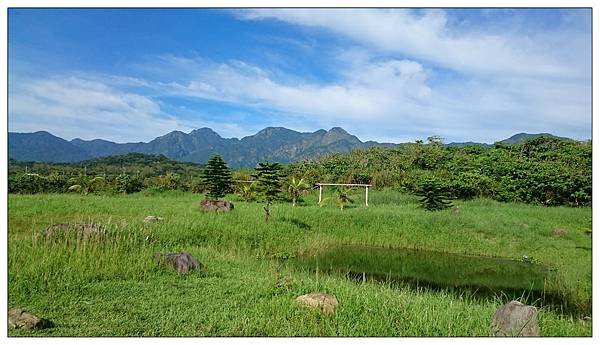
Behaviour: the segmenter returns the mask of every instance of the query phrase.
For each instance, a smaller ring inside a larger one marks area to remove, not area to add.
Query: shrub
[[[425,179],[420,183],[419,188],[416,195],[423,197],[420,200],[421,206],[427,210],[431,211],[440,210],[448,208],[452,206],[451,202],[449,200],[449,194],[446,186],[443,185],[438,179],[431,177]]]

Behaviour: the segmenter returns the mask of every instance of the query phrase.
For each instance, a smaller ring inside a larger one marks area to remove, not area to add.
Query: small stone
[[[151,216],[146,216],[143,221],[145,222],[143,223],[150,223],[159,221],[163,219],[162,217],[155,216],[149,215]]]
[[[173,267],[178,272],[184,274],[189,273],[189,271],[202,267],[201,263],[198,262],[194,257],[187,253],[184,252],[180,253],[155,253],[155,257],[161,262]]]
[[[14,328],[33,329],[40,329],[54,327],[51,321],[38,317],[21,309],[10,309],[8,312],[8,324]]]
[[[234,209],[234,204],[228,201],[214,200],[208,200],[208,199],[200,202],[200,206],[202,210],[211,211],[221,211],[228,212]]]
[[[333,295],[320,292],[314,292],[297,297],[296,300],[299,303],[303,305],[311,308],[320,309],[323,313],[328,314],[334,313],[337,306],[338,302],[335,296]]]
[[[539,327],[537,319],[537,310],[534,306],[525,305],[517,301],[511,301],[498,309],[494,315],[492,321],[492,328],[494,336],[507,336],[511,337],[522,336],[539,336]]]
[[[561,228],[557,228],[552,231],[552,235],[555,237],[564,237],[567,233],[567,231],[565,229]]]

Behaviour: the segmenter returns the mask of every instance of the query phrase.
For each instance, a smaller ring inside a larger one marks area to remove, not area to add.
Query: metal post
[[[365,204],[368,208],[368,193],[369,187],[367,186],[365,186],[366,190],[365,197]]]
[[[321,204],[322,198],[322,185],[319,185],[319,204]]]

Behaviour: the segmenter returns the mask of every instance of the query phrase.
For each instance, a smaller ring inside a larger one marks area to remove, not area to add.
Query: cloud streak
[[[423,11],[419,14],[413,10],[401,9],[371,10],[335,9],[256,9],[240,12],[240,18],[251,20],[273,19],[297,25],[323,28],[345,36],[372,49],[390,53],[405,54],[410,58],[428,61],[436,65],[465,73],[492,76],[502,76],[508,74],[512,76],[565,77],[589,78],[589,70],[581,69],[581,63],[590,63],[589,47],[591,36],[587,35],[587,40],[573,40],[570,31],[549,30],[543,35],[538,35],[517,27],[503,28],[503,32],[495,32],[471,30],[466,32],[456,32],[450,24],[446,11],[440,9]],[[561,55],[560,51],[582,52],[576,55],[571,54]]]

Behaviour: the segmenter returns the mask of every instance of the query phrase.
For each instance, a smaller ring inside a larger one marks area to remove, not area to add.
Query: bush
[[[141,191],[143,187],[141,180],[137,178],[133,178],[126,174],[120,174],[115,178],[114,182],[115,186],[115,190],[120,193],[125,193],[129,194]]]
[[[451,207],[452,205],[450,201],[448,201],[449,197],[448,188],[444,185],[439,180],[435,178],[430,177],[425,179],[420,183],[419,188],[416,195],[423,197],[420,200],[421,206],[427,210],[432,211],[445,209]]]

